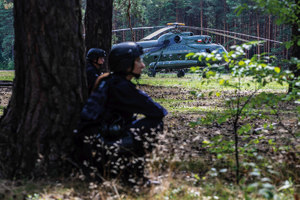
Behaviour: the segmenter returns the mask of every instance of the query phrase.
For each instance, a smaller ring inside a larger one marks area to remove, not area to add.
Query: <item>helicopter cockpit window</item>
[[[177,43],[179,43],[181,41],[181,37],[177,35],[174,37],[174,41]]]
[[[227,53],[227,51],[223,48],[221,47],[217,49],[218,51],[218,53],[223,53],[223,52]]]

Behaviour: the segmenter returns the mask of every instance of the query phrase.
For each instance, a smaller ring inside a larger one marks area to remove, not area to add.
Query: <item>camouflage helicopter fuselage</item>
[[[206,62],[200,62],[197,57],[193,58],[186,58],[186,55],[190,53],[198,53],[203,52],[210,53],[214,51],[221,54],[224,52],[227,53],[226,49],[222,45],[218,44],[211,43],[212,40],[210,36],[204,35],[195,35],[191,32],[169,32],[161,36],[156,40],[141,41],[136,43],[141,45],[144,49],[143,59],[147,67],[154,72],[164,69],[169,70],[176,70],[188,68],[194,66],[206,66]]]

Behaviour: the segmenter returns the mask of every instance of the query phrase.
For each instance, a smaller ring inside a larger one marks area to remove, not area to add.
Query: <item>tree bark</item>
[[[80,0],[59,1],[43,0],[20,1],[14,0],[15,53],[15,75],[13,93],[8,107],[0,121],[0,177],[10,178],[23,176],[44,175],[56,175],[70,171],[67,160],[74,149],[72,131],[76,126],[80,111],[85,98],[83,91],[86,87],[84,68],[84,53],[82,33],[81,12]]]
[[[291,57],[294,57],[300,59],[300,45],[299,47],[296,40],[300,38],[299,33],[300,33],[299,29],[300,27],[298,27],[297,23],[294,23],[292,26],[292,39],[294,43],[292,47],[291,48]],[[297,80],[300,74],[300,70],[297,66],[297,64],[291,64],[290,69],[294,74],[295,76],[295,80]],[[289,87],[288,92],[291,92],[293,89],[293,85],[291,84],[289,84]],[[298,86],[294,86],[298,89],[300,88]],[[298,17],[300,17],[300,14],[298,14]]]
[[[87,3],[85,17],[85,32],[86,30],[85,38],[86,52],[91,48],[99,48],[103,49],[108,53],[111,47],[112,34],[112,20],[113,4],[113,0],[87,0]],[[103,71],[108,71],[107,57],[103,67]]]
[[[200,0],[200,23],[201,31],[201,35],[203,35],[203,0]]]

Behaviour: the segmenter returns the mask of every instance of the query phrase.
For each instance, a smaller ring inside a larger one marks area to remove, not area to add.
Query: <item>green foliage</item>
[[[36,194],[30,195],[28,195],[26,199],[27,200],[39,200],[41,198],[40,195],[35,193]]]
[[[13,58],[13,50],[14,39],[13,18],[13,14],[12,9],[13,11],[13,6],[12,2],[8,1],[0,1],[0,47],[1,51],[0,58],[0,69],[9,69],[8,65]],[[10,64],[10,69],[14,66]]]
[[[199,60],[211,61],[206,72],[207,78],[212,78],[224,88],[229,87],[235,90],[235,96],[225,99],[227,109],[220,114],[212,116],[208,115],[191,124],[193,126],[200,124],[204,125],[216,123],[221,124],[227,122],[232,123],[233,137],[228,139],[218,135],[211,138],[203,141],[203,145],[208,148],[210,152],[216,154],[218,159],[225,158],[229,154],[234,153],[236,160],[236,174],[237,182],[239,182],[239,164],[240,160],[239,156],[240,152],[242,156],[254,157],[257,151],[256,146],[266,139],[263,135],[249,140],[249,134],[254,132],[254,124],[242,122],[252,117],[264,119],[269,119],[263,112],[269,112],[270,114],[277,115],[278,111],[277,105],[282,101],[295,100],[299,99],[299,88],[297,87],[289,94],[279,96],[271,93],[261,92],[259,91],[275,80],[277,83],[282,85],[287,83],[296,86],[300,83],[289,70],[284,71],[273,64],[276,58],[272,56],[256,55],[249,59],[245,57],[245,51],[261,43],[257,42],[252,42],[241,45],[232,46],[233,50],[226,54],[220,55],[213,51],[212,54],[202,53],[188,55],[190,56],[199,56]],[[231,72],[231,77],[225,79],[217,73],[209,70],[214,64],[213,63],[220,60],[220,56],[227,62]],[[250,187],[255,186],[261,196],[268,198],[273,198],[273,193],[274,187],[267,184],[260,184],[256,183]],[[242,95],[243,88],[241,83],[244,78],[250,78],[256,87],[246,96]],[[275,144],[273,140],[267,140],[268,144],[276,151]],[[274,124],[265,124],[263,129],[272,129]],[[295,58],[292,62],[299,65],[300,61]],[[245,143],[243,146],[239,146],[241,138]],[[222,91],[216,93],[218,97],[221,96]]]
[[[300,12],[300,2],[297,0],[284,0],[286,1],[278,0],[271,0],[267,1],[263,0],[254,0],[255,4],[253,5],[244,4],[239,6],[236,13],[240,14],[245,10],[255,10],[258,12],[264,12],[276,16],[276,23],[279,25],[284,24],[293,26],[298,28],[295,29],[299,30],[300,26],[300,18],[299,20]],[[288,49],[293,46],[300,46],[300,37],[299,32],[297,35],[293,35],[289,41],[285,43],[285,47]]]
[[[113,17],[115,20],[118,19],[119,26],[117,27],[130,27],[128,23],[128,14],[130,14],[130,16],[133,20],[134,18],[133,24],[130,25],[133,27],[138,26],[145,23],[144,13],[146,8],[145,7],[145,2],[140,0],[133,1],[123,0],[116,0],[113,2],[114,10],[114,15]],[[129,1],[130,3],[130,8],[129,5]]]
[[[298,17],[300,12],[300,3],[299,1],[291,0],[284,0],[286,1],[278,0],[272,0],[268,1],[260,0],[253,0],[256,2],[256,6],[262,9],[267,12],[279,17],[277,19],[278,24],[298,24],[298,27],[300,27],[300,21]]]

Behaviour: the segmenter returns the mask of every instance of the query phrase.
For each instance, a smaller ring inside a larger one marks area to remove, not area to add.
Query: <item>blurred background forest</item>
[[[188,26],[194,26],[204,28],[210,28],[241,33],[258,37],[285,42],[290,41],[291,35],[291,26],[277,23],[277,18],[267,13],[260,8],[251,0],[159,0],[151,0],[147,1],[139,0],[114,0],[113,19],[112,25],[113,30],[134,27],[141,27],[164,26],[169,22],[180,22],[184,23]],[[0,56],[0,69],[14,69],[13,57],[14,41],[13,18],[13,4],[11,0],[0,1],[0,47],[1,51]],[[289,58],[289,51],[281,45],[277,43],[266,43],[261,51],[274,54],[279,58]],[[112,43],[122,42],[124,40],[131,40],[132,36],[130,31],[124,32],[113,33]],[[238,41],[221,36],[217,36],[211,35],[215,43],[220,43],[228,49],[230,45],[234,44]],[[147,30],[141,30],[133,32],[135,40],[140,39],[155,30],[149,29]],[[248,7],[239,15],[237,15],[236,9],[243,6]],[[82,11],[85,12],[86,0],[82,0]],[[200,31],[195,34],[209,34]]]

